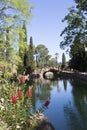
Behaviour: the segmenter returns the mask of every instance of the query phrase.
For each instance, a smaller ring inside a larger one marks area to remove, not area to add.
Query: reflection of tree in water
[[[49,98],[50,98],[50,89],[51,91],[53,84],[52,86],[52,82],[49,81],[51,80],[39,79],[33,79],[33,80],[28,82],[28,84],[26,88],[26,93],[27,91],[29,87],[29,86],[33,86],[32,91],[33,89],[33,94],[32,101],[33,111],[37,110],[36,109],[36,105],[37,101],[41,100],[42,102],[42,103]]]
[[[53,81],[53,86],[56,87],[57,87],[57,91],[60,92],[61,92],[61,87],[59,83],[60,79],[56,79],[58,80]],[[63,81],[64,90],[66,91],[67,89],[67,79],[63,79],[60,81]]]
[[[59,80],[57,79],[56,81],[55,79],[52,83],[53,87],[57,87],[57,91],[60,92],[61,90],[61,88],[59,84]]]
[[[48,100],[46,99],[50,98],[50,90],[52,89],[51,86],[52,86],[50,81],[46,80],[40,81],[39,79],[37,82],[35,93],[36,91],[36,98],[42,100],[40,101]]]
[[[67,89],[67,80],[65,79],[63,79],[63,84],[65,92]]]
[[[72,130],[87,130],[87,84],[82,83],[79,81],[72,80],[71,83],[72,87],[72,91],[74,100],[74,106],[72,106],[66,105],[64,108],[65,116],[66,116],[68,121],[72,126]]]

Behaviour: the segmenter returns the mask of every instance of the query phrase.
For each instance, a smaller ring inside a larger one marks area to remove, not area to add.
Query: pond
[[[56,130],[87,130],[87,84],[75,79],[59,79],[55,81],[46,80],[40,79],[36,79],[34,83],[33,81],[34,90],[33,88],[33,103],[34,111],[41,107],[44,102],[49,98],[50,99],[50,103],[47,109],[43,112],[44,114],[49,120],[53,125],[55,129]]]

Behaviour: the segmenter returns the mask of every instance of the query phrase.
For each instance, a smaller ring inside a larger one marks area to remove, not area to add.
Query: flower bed
[[[13,83],[11,84],[7,82],[5,84],[2,84],[1,88],[0,86],[0,118],[1,122],[5,124],[6,130],[8,129],[9,130],[33,130],[33,128],[39,124],[39,120],[38,119],[39,113],[43,112],[48,106],[50,103],[50,102],[48,99],[41,107],[41,108],[32,115],[31,113],[32,107],[32,102],[31,100],[33,96],[32,91],[33,87],[31,86],[30,85],[27,91],[25,91],[26,86],[25,82],[20,82],[18,85]]]

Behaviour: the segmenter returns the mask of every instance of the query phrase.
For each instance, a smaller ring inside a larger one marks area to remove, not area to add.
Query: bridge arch
[[[47,78],[46,74],[51,72],[52,75],[53,73],[53,77],[49,78],[50,79],[56,79],[58,76],[58,70],[53,69],[49,69],[51,70],[44,71],[43,76],[43,78],[48,79],[48,76]]]

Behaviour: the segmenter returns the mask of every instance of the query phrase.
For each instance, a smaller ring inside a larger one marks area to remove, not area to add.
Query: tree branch
[[[14,7],[7,5],[9,6],[5,6],[1,8],[0,7],[0,11],[1,11],[11,8],[12,9],[16,9]]]

